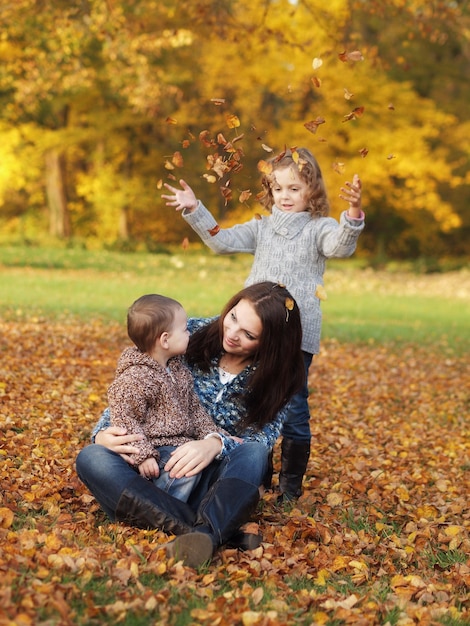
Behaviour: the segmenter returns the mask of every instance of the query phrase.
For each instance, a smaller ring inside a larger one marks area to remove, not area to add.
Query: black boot
[[[203,552],[206,544],[204,537],[209,537],[212,545],[212,553],[223,544],[246,549],[252,549],[258,546],[261,540],[258,535],[252,535],[248,533],[241,533],[239,527],[248,521],[256,509],[260,497],[258,487],[237,478],[222,478],[215,482],[201,502],[191,534],[176,538],[173,543],[173,549],[176,553],[190,550]],[[192,566],[202,565],[208,559],[204,559]]]
[[[310,442],[298,441],[284,437],[281,446],[281,471],[279,477],[279,487],[281,493],[277,501],[281,503],[298,499],[302,493],[302,483],[304,475],[306,471],[310,453]]]
[[[139,528],[157,528],[169,533],[178,535],[190,532],[195,522],[195,514],[189,505],[175,498],[157,487],[151,482],[140,476],[136,476],[121,494],[115,513],[115,519]]]

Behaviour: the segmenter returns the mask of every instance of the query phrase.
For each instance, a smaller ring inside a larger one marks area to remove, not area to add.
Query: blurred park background
[[[139,0],[17,0],[1,4],[0,52],[0,244],[35,248],[43,246],[137,252],[160,252],[168,246],[198,241],[180,217],[161,200],[162,183],[185,178],[224,224],[252,218],[259,210],[259,162],[287,147],[308,146],[318,158],[325,177],[335,218],[344,207],[338,197],[340,187],[357,172],[363,180],[367,225],[356,256],[376,268],[403,261],[425,271],[455,270],[465,266],[470,255],[470,196],[468,103],[470,99],[470,11],[467,2],[438,0],[329,0],[201,0],[194,2]]]

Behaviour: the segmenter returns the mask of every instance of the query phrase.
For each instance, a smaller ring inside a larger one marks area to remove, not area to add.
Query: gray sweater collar
[[[279,209],[275,206],[273,206],[271,215],[273,228],[275,232],[283,236],[288,239],[294,238],[305,226],[312,218],[309,212],[303,211],[304,212],[292,213],[286,212]]]

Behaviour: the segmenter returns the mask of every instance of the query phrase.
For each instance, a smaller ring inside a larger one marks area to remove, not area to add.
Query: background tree
[[[418,256],[455,251],[468,254],[468,239],[463,236],[469,224],[468,138],[465,103],[468,96],[468,65],[468,11],[466,6],[442,2],[428,3],[331,0],[327,5],[316,0],[239,2],[202,0],[197,3],[139,1],[56,2],[45,11],[41,1],[21,0],[2,9],[2,19],[8,26],[0,42],[0,117],[2,137],[2,160],[11,170],[0,179],[3,224],[11,230],[35,236],[48,225],[55,236],[94,238],[102,244],[128,240],[130,245],[177,241],[190,232],[159,199],[161,181],[185,177],[224,221],[250,218],[259,208],[255,200],[259,187],[258,162],[284,146],[307,145],[313,150],[322,166],[336,215],[342,207],[336,198],[340,185],[356,171],[364,178],[368,225],[361,247],[371,255]]]

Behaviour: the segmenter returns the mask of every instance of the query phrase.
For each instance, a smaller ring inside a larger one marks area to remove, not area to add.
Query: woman
[[[201,472],[201,479],[187,503],[179,501],[139,475],[128,463],[139,435],[127,435],[122,429],[110,428],[109,411],[105,411],[93,433],[94,443],[80,452],[76,464],[79,477],[90,490],[111,519],[146,528],[158,528],[178,536],[169,546],[168,552],[194,568],[209,560],[217,547],[227,543],[240,547],[253,547],[238,531],[255,510],[259,500],[259,489],[268,465],[269,454],[279,435],[285,415],[285,407],[291,396],[302,386],[305,373],[301,357],[301,322],[297,305],[284,286],[269,281],[249,286],[232,297],[218,318],[188,320],[191,337],[185,359],[194,376],[195,389],[203,405],[218,427],[228,432],[231,436],[214,433],[202,440],[190,441],[176,448],[164,469],[173,477],[191,476]]]

